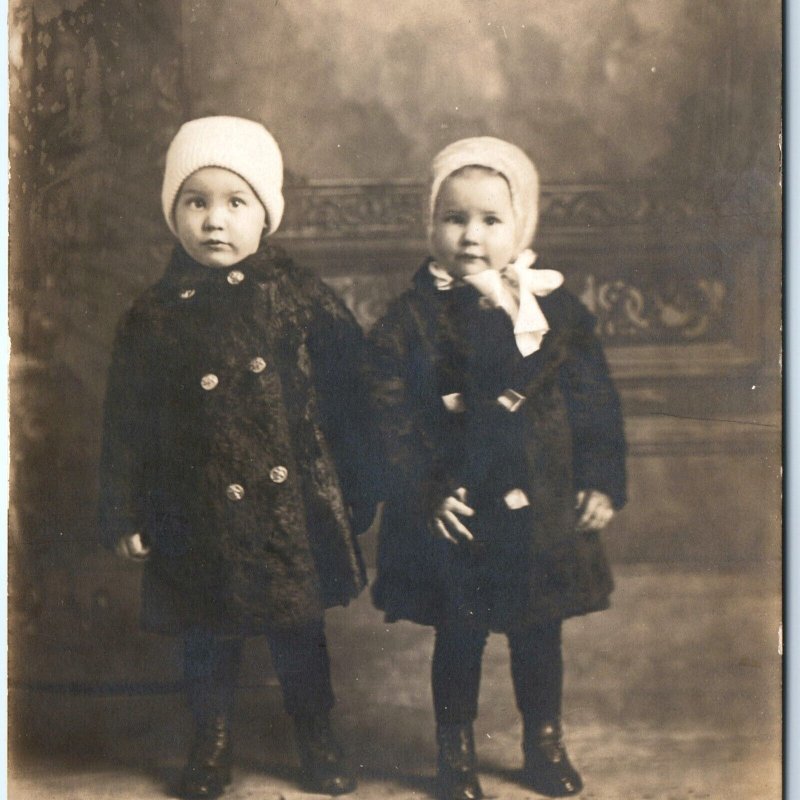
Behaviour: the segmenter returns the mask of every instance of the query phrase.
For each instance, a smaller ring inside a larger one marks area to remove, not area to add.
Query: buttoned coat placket
[[[325,606],[346,602],[364,586],[364,566],[347,517],[347,505],[325,428],[345,423],[325,417],[321,408],[342,406],[321,396],[333,393],[323,379],[331,356],[356,373],[361,330],[340,302],[314,277],[270,253],[226,271],[201,268],[179,249],[164,279],[140,299],[120,327],[109,377],[102,475],[104,535],[109,546],[123,531],[142,530],[152,544],[152,555],[144,573],[143,618],[146,628],[175,632],[197,622],[234,633],[295,627],[320,617]],[[334,357],[323,351],[326,346],[340,350]]]

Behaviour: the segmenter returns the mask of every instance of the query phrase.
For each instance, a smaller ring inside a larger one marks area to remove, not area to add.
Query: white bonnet
[[[283,164],[280,150],[274,138],[260,123],[244,118],[225,116],[212,116],[192,120],[183,124],[173,139],[167,152],[162,194],[162,208],[168,227],[176,235],[173,212],[175,201],[183,183],[192,174],[203,167],[221,167],[236,173],[249,184],[267,211],[267,232],[272,233],[278,228],[284,211],[283,184]]]
[[[434,157],[432,164],[432,179],[428,213],[429,237],[431,233],[436,200],[444,180],[455,171],[468,166],[479,166],[489,168],[503,175],[509,184],[517,234],[515,256],[528,247],[533,240],[538,220],[539,180],[537,171],[531,160],[519,147],[498,138],[484,136],[461,139],[447,146]]]

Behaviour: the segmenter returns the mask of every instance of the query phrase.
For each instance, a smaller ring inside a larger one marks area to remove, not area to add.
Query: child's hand
[[[147,559],[150,553],[150,547],[146,546],[139,531],[122,537],[118,541],[115,550],[117,554],[127,559],[135,561],[143,561]]]
[[[604,529],[613,516],[614,512],[611,500],[605,493],[595,490],[582,490],[577,493],[576,509],[580,515],[576,526],[579,531],[599,531]]]
[[[474,516],[474,510],[466,504],[466,489],[461,487],[443,501],[435,512],[431,527],[435,535],[457,544],[460,538],[472,542],[474,537],[467,527],[462,523],[456,515],[469,516]]]

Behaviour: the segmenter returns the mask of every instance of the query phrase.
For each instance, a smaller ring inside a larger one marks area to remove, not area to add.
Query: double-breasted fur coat
[[[363,345],[362,331],[346,307],[322,282],[264,242],[258,252],[230,269],[211,269],[194,262],[178,245],[163,278],[136,301],[119,326],[108,377],[101,468],[101,529],[106,546],[113,547],[121,536],[140,531],[153,551],[144,566],[142,620],[144,628],[171,634],[196,624],[234,635],[292,628],[320,618],[325,607],[349,602],[365,585],[365,569],[353,527],[366,526],[371,518],[358,473],[365,461],[367,419],[359,368]]]
[[[538,300],[550,327],[539,351],[523,359],[516,347],[511,320],[501,309],[490,307],[474,288],[466,285],[438,292],[426,262],[416,274],[412,288],[398,298],[370,333],[367,375],[372,407],[383,444],[382,494],[386,499],[379,536],[378,573],[372,596],[389,620],[406,619],[433,626],[460,614],[500,632],[606,608],[614,584],[598,533],[576,531],[576,492],[584,488],[604,491],[618,509],[625,503],[625,442],[618,394],[612,384],[600,343],[594,333],[595,318],[563,287]],[[464,519],[477,541],[456,545],[434,537],[428,527],[434,508],[459,486],[467,489],[467,503],[476,510],[476,516]],[[514,489],[522,490],[523,507],[510,509],[503,498]],[[510,388],[512,402],[501,406],[497,398]],[[525,399],[515,411],[508,410],[519,395]],[[442,398],[459,398],[447,407]]]

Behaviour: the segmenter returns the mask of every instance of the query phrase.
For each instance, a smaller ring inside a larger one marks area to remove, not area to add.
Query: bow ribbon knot
[[[546,296],[563,284],[564,274],[554,270],[530,269],[538,257],[532,250],[526,249],[502,271],[490,268],[474,274],[462,276],[462,282],[472,286],[494,306],[503,309],[514,323],[514,333],[517,346],[523,356],[527,356],[539,350],[544,336],[550,329],[546,318],[540,307],[536,298]],[[448,291],[457,283],[452,275],[434,261],[430,263],[429,270],[439,291]]]

